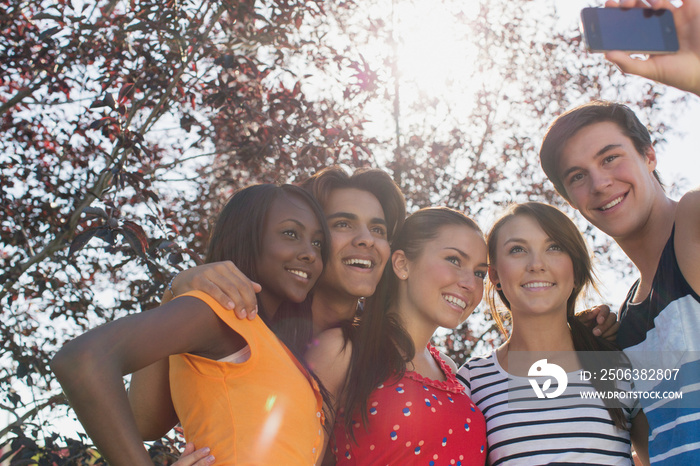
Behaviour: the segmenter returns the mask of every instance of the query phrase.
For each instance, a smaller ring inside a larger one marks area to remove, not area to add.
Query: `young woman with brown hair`
[[[574,315],[577,300],[585,287],[593,284],[592,266],[585,241],[573,222],[559,210],[546,204],[530,202],[512,206],[493,226],[488,236],[490,293],[489,298],[493,317],[509,340],[489,356],[470,359],[459,371],[458,376],[465,384],[474,401],[485,415],[488,434],[488,460],[490,465],[509,464],[534,465],[556,463],[581,464],[631,464],[630,435],[640,458],[646,460],[646,422],[637,404],[623,397],[617,405],[594,397],[583,398],[580,392],[631,390],[630,383],[621,382],[622,386],[581,380],[580,369],[595,371],[584,352],[613,351],[608,358],[592,352],[608,364],[615,364],[614,356],[623,354],[609,342],[593,335]],[[540,400],[529,379],[539,372],[532,370],[553,364],[561,366],[561,377],[568,379],[558,384],[556,396]],[[511,317],[511,334],[504,329],[496,299],[505,305]]]

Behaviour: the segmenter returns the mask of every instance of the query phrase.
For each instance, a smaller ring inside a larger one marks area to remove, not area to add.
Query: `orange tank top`
[[[222,320],[247,341],[251,352],[249,360],[238,364],[216,361],[190,354],[170,355],[170,379],[172,400],[188,441],[194,442],[196,448],[208,446],[218,465],[309,465],[315,463],[321,450],[323,422],[322,400],[316,382],[259,317],[253,320],[239,320],[232,312],[221,307],[213,298],[202,292],[191,292],[182,296],[192,296],[204,301]]]

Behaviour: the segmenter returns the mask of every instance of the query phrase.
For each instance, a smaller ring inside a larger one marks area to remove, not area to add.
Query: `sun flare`
[[[395,13],[395,21],[398,37],[398,70],[401,77],[405,82],[413,83],[419,88],[427,92],[438,90],[450,83],[460,79],[472,80],[478,78],[474,67],[477,54],[476,46],[469,39],[466,26],[467,17],[461,10],[449,5],[428,0],[422,0],[408,3],[402,3]]]

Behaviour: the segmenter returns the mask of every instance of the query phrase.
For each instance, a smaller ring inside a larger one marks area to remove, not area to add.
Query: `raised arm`
[[[129,316],[107,324],[91,331],[66,344],[52,360],[51,366],[85,429],[110,465],[117,466],[132,466],[137,465],[152,466],[152,462],[144,447],[124,389],[123,376],[173,354],[192,352],[205,356],[220,350],[217,346],[231,338],[231,331],[206,304],[195,298],[183,297],[156,309]]]
[[[623,72],[639,75],[695,94],[700,96],[700,0],[683,0],[682,5],[678,8],[672,5],[669,0],[648,0],[654,9],[666,8],[672,11],[678,35],[679,45],[679,51],[674,54],[666,54],[652,55],[645,60],[631,58],[628,53],[617,51],[607,53],[606,58],[616,64]],[[612,7],[648,7],[642,0],[623,0],[619,2],[608,0],[605,6]]]

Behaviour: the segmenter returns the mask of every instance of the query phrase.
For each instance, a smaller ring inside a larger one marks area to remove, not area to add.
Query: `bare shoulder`
[[[327,390],[337,399],[345,386],[346,378],[349,369],[352,352],[352,343],[345,340],[342,329],[337,328],[324,331],[313,341],[306,353],[305,357],[309,366],[319,378]]]
[[[458,370],[456,363],[447,355],[442,352],[439,352],[440,356],[443,361],[449,366],[453,373],[454,374],[456,374]]]
[[[313,339],[306,353],[307,362],[311,363],[314,361],[335,361],[350,357],[352,350],[352,343],[345,339],[342,329],[338,328],[332,328],[323,332]]]
[[[677,261],[684,276],[688,282],[696,292],[700,293],[700,269],[697,265],[700,260],[700,187],[688,192],[679,200],[675,218],[675,232],[674,243]]]
[[[700,186],[689,191],[681,197],[678,203],[676,218],[676,223],[686,223],[687,220],[692,220],[687,217],[690,216],[697,220],[700,216]],[[695,225],[696,229],[698,226],[696,223]]]

